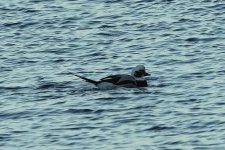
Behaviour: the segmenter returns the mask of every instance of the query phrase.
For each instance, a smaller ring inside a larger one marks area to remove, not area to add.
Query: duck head
[[[136,78],[141,78],[145,76],[150,76],[150,74],[145,71],[145,67],[142,65],[138,65],[134,68],[133,69],[131,75]]]

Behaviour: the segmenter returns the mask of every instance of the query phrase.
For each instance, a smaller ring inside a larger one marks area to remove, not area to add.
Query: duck
[[[134,88],[144,87],[148,87],[148,83],[146,79],[145,80],[145,76],[150,76],[151,74],[146,72],[144,65],[137,65],[137,66],[133,68],[130,75],[126,74],[120,74],[110,75],[105,77],[98,80],[89,79],[89,78],[75,74],[74,75],[79,78],[83,79],[85,81],[94,85],[100,89],[112,89],[117,87]]]

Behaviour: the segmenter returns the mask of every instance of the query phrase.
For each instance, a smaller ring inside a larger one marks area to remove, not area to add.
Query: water
[[[47,1],[35,0],[0,0],[0,73],[0,150],[23,150],[27,149],[38,150],[54,149],[59,150],[84,149],[125,149],[129,150],[156,149],[205,149],[225,149],[225,93],[224,78],[225,72],[225,25],[225,2],[217,0],[200,0],[196,1],[172,0],[98,0],[94,1],[82,0],[51,0]],[[102,91],[87,83],[71,75],[70,71],[94,79],[98,79],[111,74],[122,73],[131,73],[131,68],[139,64],[144,64],[152,76],[147,78],[151,87],[143,89],[118,89]]]

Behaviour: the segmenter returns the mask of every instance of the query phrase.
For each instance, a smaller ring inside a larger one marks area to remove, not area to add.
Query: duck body
[[[100,80],[96,85],[98,87],[102,87],[104,85],[109,84],[113,84],[111,85],[117,86],[129,88],[142,87],[147,87],[148,85],[147,86],[147,81],[136,80],[133,76],[124,74],[119,74],[117,75],[111,75],[101,79]]]
[[[131,74],[132,75],[123,74],[111,75],[103,78],[98,81],[93,80],[79,75],[74,75],[88,82],[93,84],[100,89],[110,89],[118,87],[134,88],[141,87],[148,87],[148,84],[145,78],[143,78],[144,76],[149,75],[149,74],[145,72],[145,67],[144,70],[141,64],[139,67],[134,68]],[[140,70],[141,67],[141,72]],[[135,71],[136,70],[138,71]]]

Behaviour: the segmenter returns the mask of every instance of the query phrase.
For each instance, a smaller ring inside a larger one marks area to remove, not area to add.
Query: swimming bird
[[[145,67],[142,65],[138,65],[132,69],[131,75],[124,74],[120,74],[112,75],[105,77],[97,81],[90,79],[79,75],[73,74],[76,76],[88,82],[93,84],[100,89],[110,89],[118,87],[134,88],[141,87],[146,87],[149,85],[144,77],[150,75],[150,74],[145,71]]]

